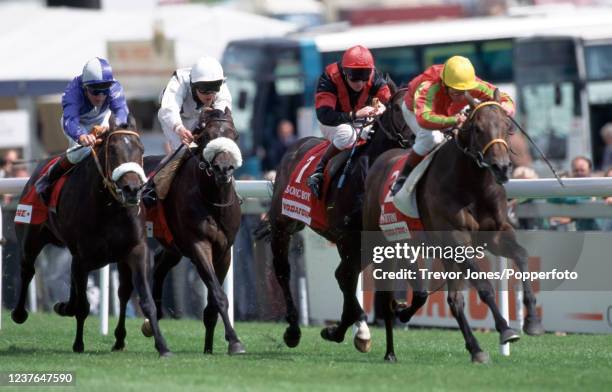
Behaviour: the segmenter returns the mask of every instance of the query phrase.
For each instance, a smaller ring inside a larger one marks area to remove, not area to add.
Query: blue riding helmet
[[[111,66],[106,59],[95,57],[86,63],[83,69],[81,78],[84,86],[89,86],[98,89],[107,89],[116,82],[113,77]]]

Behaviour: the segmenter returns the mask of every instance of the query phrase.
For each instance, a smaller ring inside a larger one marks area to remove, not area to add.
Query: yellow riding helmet
[[[446,86],[450,87],[457,90],[462,90],[462,91],[474,89],[478,84],[476,80],[474,67],[473,66],[469,59],[461,56],[453,56],[445,62],[442,74],[442,80]]]

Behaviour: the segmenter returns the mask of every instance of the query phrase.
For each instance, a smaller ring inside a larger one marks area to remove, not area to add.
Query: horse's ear
[[[501,103],[501,93],[498,87],[494,91],[494,93],[493,98],[495,102]]]
[[[114,114],[115,113],[111,113],[110,117],[109,118],[109,131],[111,131],[111,132],[115,130],[117,126],[116,122],[116,118]]]
[[[231,117],[232,113],[230,108],[227,106],[226,105],[224,112],[225,115]]]
[[[465,96],[471,108],[473,108],[477,106],[477,104],[476,100],[472,97],[468,91],[465,91]]]
[[[136,120],[134,116],[130,113],[127,118],[127,122],[129,129],[136,130],[137,128]]]
[[[398,89],[398,88],[395,82],[393,81],[388,73],[386,73],[384,78],[390,90],[391,94],[392,95],[396,93]]]

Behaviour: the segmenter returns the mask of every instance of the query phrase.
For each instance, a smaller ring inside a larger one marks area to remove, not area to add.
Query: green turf
[[[612,336],[572,335],[560,337],[549,334],[538,338],[525,337],[513,345],[511,357],[501,357],[498,352],[497,333],[476,333],[481,345],[492,357],[489,365],[471,365],[459,331],[425,330],[396,331],[396,353],[400,361],[394,364],[384,363],[384,329],[372,328],[374,342],[372,351],[367,354],[356,352],[350,339],[341,344],[325,342],[319,336],[319,328],[304,328],[301,345],[292,350],[281,343],[285,324],[238,323],[237,330],[249,353],[239,357],[230,357],[225,354],[227,346],[223,339],[222,325],[218,324],[214,355],[203,355],[203,325],[193,320],[163,320],[161,325],[170,348],[176,355],[160,361],[151,341],[140,334],[140,320],[128,320],[127,350],[119,353],[109,352],[114,340],[112,334],[103,338],[98,332],[98,318],[90,317],[86,323],[85,354],[73,354],[71,349],[74,332],[74,320],[50,314],[32,314],[24,325],[15,325],[7,312],[3,312],[2,329],[0,333],[0,371],[50,371],[67,370],[76,372],[77,389],[119,392],[126,390],[162,391],[189,390],[221,391],[234,390],[323,391],[458,390],[612,390]],[[27,388],[11,389],[22,391]]]

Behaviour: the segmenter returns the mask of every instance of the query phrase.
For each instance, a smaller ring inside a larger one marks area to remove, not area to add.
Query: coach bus
[[[341,58],[342,52],[351,45],[362,44],[372,49],[378,69],[389,74],[398,84],[407,82],[427,67],[457,54],[469,57],[474,64],[480,77],[495,84],[512,95],[517,93],[515,82],[517,72],[515,58],[520,51],[514,47],[518,39],[544,35],[557,36],[588,28],[611,29],[612,10],[597,10],[548,15],[511,16],[355,27],[330,32],[318,31],[296,33],[280,38],[230,41],[224,52],[223,62],[234,101],[234,118],[241,135],[243,152],[255,154],[255,146],[265,148],[276,136],[276,126],[283,118],[295,123],[299,137],[318,134],[314,112],[314,94],[318,78],[326,65]],[[528,116],[537,116],[534,109],[543,105],[533,100],[540,99],[538,94],[531,94],[526,90],[520,90],[529,106],[520,112]],[[569,143],[563,135],[569,133],[567,126],[555,128],[555,135]],[[563,155],[554,156],[558,165],[567,164],[567,146]],[[588,152],[586,139],[580,141],[580,151]],[[520,86],[529,86],[534,81],[521,79]],[[558,86],[562,94],[570,94],[562,84]],[[538,77],[546,77],[544,68]],[[529,68],[517,71],[530,73]]]

